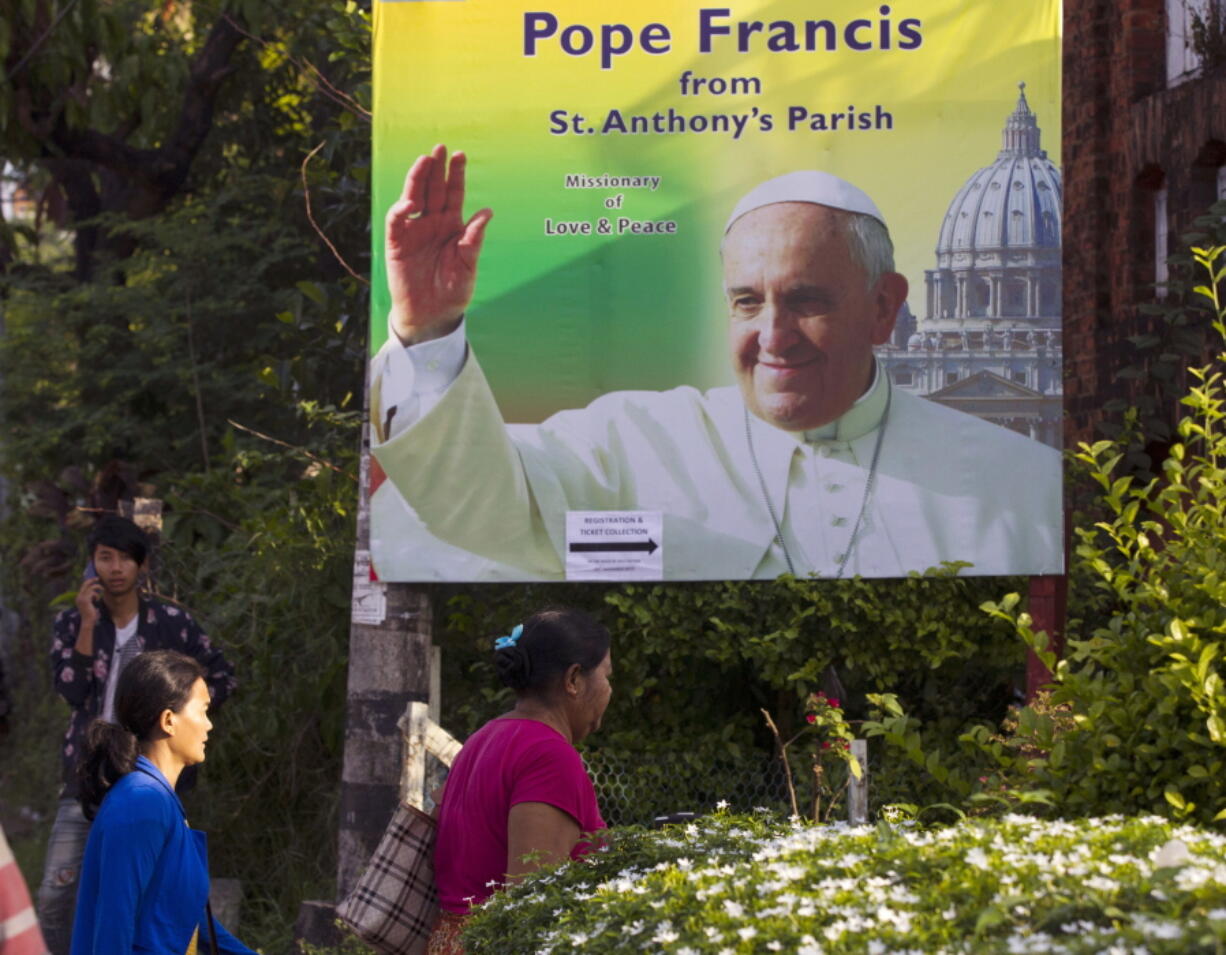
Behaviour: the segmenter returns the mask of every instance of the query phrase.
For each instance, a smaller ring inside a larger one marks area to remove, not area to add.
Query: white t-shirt
[[[110,669],[108,675],[103,709],[100,717],[105,721],[114,723],[114,699],[119,676],[124,666],[137,653],[135,644],[124,650],[136,633],[139,613],[133,615],[126,625],[116,628],[116,639]]]

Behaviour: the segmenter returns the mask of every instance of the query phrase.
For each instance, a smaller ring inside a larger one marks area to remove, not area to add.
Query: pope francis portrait
[[[872,350],[889,339],[909,284],[894,268],[893,247],[882,213],[864,191],[828,173],[800,170],[753,188],[733,209],[719,243],[734,387],[608,393],[581,409],[561,411],[538,424],[505,423],[465,334],[465,311],[473,294],[491,209],[463,217],[466,156],[438,147],[415,162],[385,220],[390,312],[388,342],[372,360],[370,405],[375,476],[371,519],[372,561],[383,580],[527,580],[564,578],[567,511],[652,511],[662,513],[664,578],[674,580],[772,578],[781,574],[892,577],[960,560],[969,574],[1048,574],[1062,571],[1061,461],[1058,452],[1012,431],[893,388]]]

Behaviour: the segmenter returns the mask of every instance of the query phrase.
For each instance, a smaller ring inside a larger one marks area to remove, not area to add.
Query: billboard
[[[769,579],[779,574],[890,577],[958,560],[967,574],[1042,574],[1062,571],[1060,420],[1060,227],[1059,2],[783,0],[708,7],[669,0],[611,5],[582,0],[388,0],[376,3],[371,322],[372,566],[384,581]]]

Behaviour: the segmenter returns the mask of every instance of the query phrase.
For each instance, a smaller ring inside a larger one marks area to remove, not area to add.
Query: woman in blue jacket
[[[86,816],[94,819],[83,860],[72,941],[72,955],[130,955],[147,952],[159,955],[209,955],[214,950],[232,955],[255,955],[214,920],[207,908],[209,882],[205,833],[190,829],[174,787],[183,768],[204,761],[207,736],[212,726],[207,713],[210,699],[201,665],[189,656],[166,650],[139,654],[121,670],[115,700],[116,725],[97,720],[90,726],[85,757],[81,763],[81,800]]]

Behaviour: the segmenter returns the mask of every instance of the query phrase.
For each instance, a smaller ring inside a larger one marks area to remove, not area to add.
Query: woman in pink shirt
[[[542,866],[579,856],[591,848],[581,835],[605,828],[593,787],[574,744],[598,729],[611,695],[610,634],[588,615],[576,610],[548,610],[536,614],[495,642],[495,660],[500,680],[517,692],[515,708],[481,727],[467,740],[449,772],[442,800],[435,853],[435,874],[442,916],[429,942],[429,955],[462,955],[460,933],[470,908],[486,900],[499,885]]]

